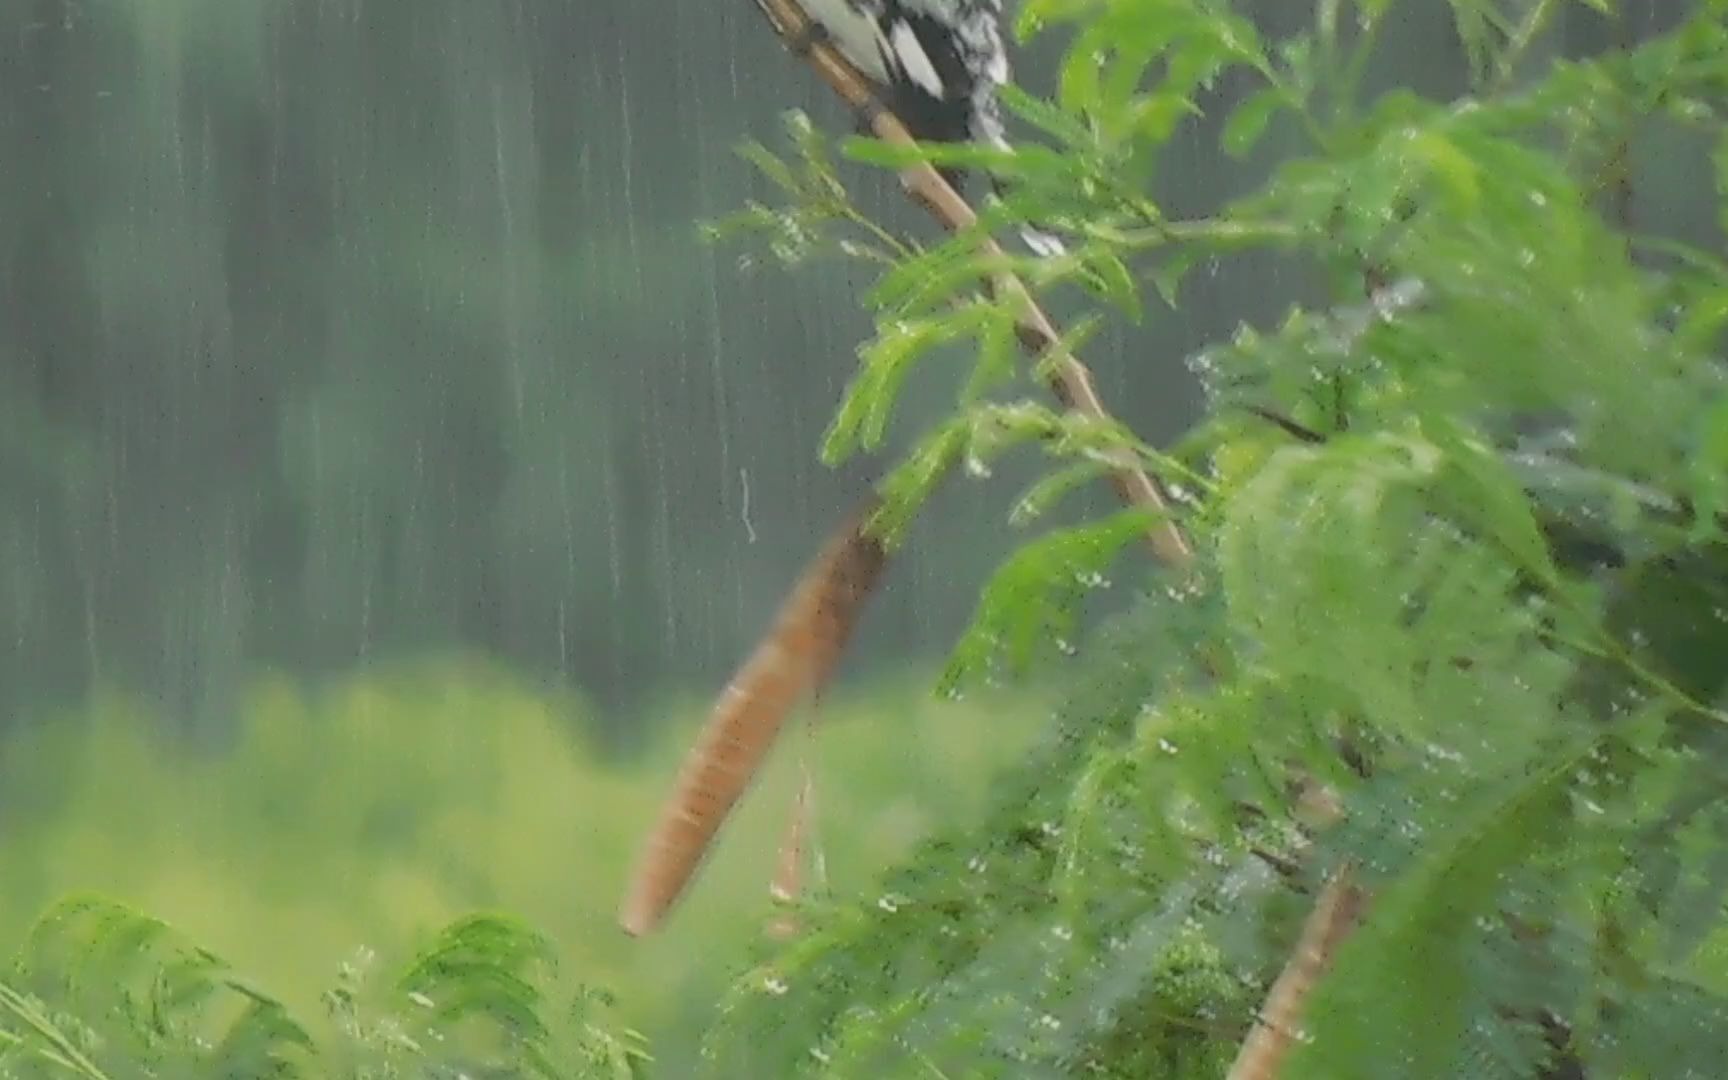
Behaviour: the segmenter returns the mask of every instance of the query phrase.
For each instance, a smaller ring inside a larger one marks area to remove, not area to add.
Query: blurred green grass
[[[991,779],[1027,747],[1046,710],[996,693],[953,703],[932,697],[929,678],[904,677],[837,694],[824,703],[813,738],[799,718],[758,787],[747,797],[690,893],[660,934],[632,941],[617,928],[613,915],[641,838],[709,702],[693,696],[666,701],[661,736],[633,753],[604,755],[585,739],[584,707],[473,660],[447,658],[391,667],[313,689],[281,677],[258,679],[248,693],[233,747],[193,757],[150,736],[152,720],[124,698],[101,694],[76,712],[42,717],[0,747],[0,935],[16,944],[42,909],[69,891],[98,891],[158,915],[218,953],[309,1020],[321,1016],[319,996],[360,948],[399,961],[451,918],[476,909],[501,909],[523,917],[558,941],[563,976],[615,990],[623,1018],[648,1033],[663,1067],[687,1062],[713,1003],[750,954],[771,911],[767,888],[803,753],[817,778],[816,833],[831,889],[852,892],[939,824],[979,810]]]

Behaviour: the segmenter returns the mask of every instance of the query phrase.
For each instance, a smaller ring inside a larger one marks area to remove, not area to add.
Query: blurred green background
[[[121,694],[105,694],[79,712],[46,717],[10,738],[0,770],[7,830],[0,862],[0,941],[19,943],[41,909],[70,889],[104,892],[168,920],[314,1021],[342,962],[356,963],[367,949],[390,971],[456,916],[478,909],[504,910],[524,918],[556,939],[561,976],[614,991],[623,1017],[650,1035],[655,1056],[672,1067],[688,1059],[720,993],[752,955],[774,910],[767,893],[802,763],[816,780],[815,837],[830,888],[850,892],[941,822],[979,809],[991,776],[1025,747],[1041,722],[1035,699],[935,701],[924,678],[877,682],[868,694],[825,702],[813,732],[802,720],[763,782],[742,806],[691,893],[661,933],[633,941],[614,922],[623,883],[691,733],[681,722],[638,751],[607,758],[582,731],[592,726],[590,706],[571,696],[545,693],[482,661],[448,655],[309,687],[291,678],[263,677],[246,687],[234,745],[220,756],[187,756],[150,737],[150,718]],[[708,703],[693,698],[664,700],[665,715],[695,721]]]
[[[828,472],[814,451],[869,326],[856,297],[869,280],[854,266],[777,267],[745,248],[705,246],[696,226],[768,193],[732,149],[746,137],[775,142],[783,109],[803,107],[839,133],[850,121],[742,0],[5,0],[0,3],[0,882],[0,929],[15,937],[44,903],[72,889],[103,889],[168,918],[304,1008],[357,946],[398,952],[458,911],[490,905],[520,913],[558,937],[575,976],[610,983],[674,1057],[759,930],[788,788],[785,754],[665,936],[629,943],[610,921],[628,862],[695,723],[822,535],[872,479],[872,462]],[[937,820],[965,811],[1038,725],[1041,707],[931,700],[931,676],[993,562],[1016,538],[1002,523],[1015,476],[946,488],[897,560],[866,618],[813,750],[821,765],[820,816],[834,884],[857,886]],[[1153,439],[1177,431],[1199,402],[1181,357],[1245,320],[1264,323],[1316,286],[1283,265],[1252,260],[1192,279],[1182,309],[1100,337],[1087,350],[1111,407]],[[1407,4],[1370,84],[1452,94],[1463,82],[1443,5]],[[1159,197],[1178,215],[1234,190],[1214,127],[1240,88],[1227,82],[1158,173]],[[1709,226],[1709,206],[1664,197],[1692,163],[1649,146],[1632,209],[1641,228],[1683,235]],[[1579,5],[1563,6],[1564,41],[1583,49],[1676,20],[1685,5],[1639,0],[1620,30]],[[853,169],[862,202],[891,223],[923,229],[887,179]],[[1060,41],[1026,50],[1019,76],[1038,93]],[[1245,3],[1271,29],[1310,17],[1301,4]],[[1275,131],[1257,152],[1276,156],[1292,145]],[[942,408],[936,393],[895,435]]]

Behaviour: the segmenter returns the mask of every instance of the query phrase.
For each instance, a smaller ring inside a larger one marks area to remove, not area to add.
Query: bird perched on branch
[[[968,142],[1009,150],[996,92],[1009,80],[1009,62],[1000,27],[1001,0],[799,0],[816,27],[815,37],[827,40],[878,88],[882,103],[919,142],[942,143]],[[1065,251],[1055,235],[1024,225],[1020,237],[1034,253],[1048,257]],[[958,189],[963,178],[956,169],[939,170]],[[992,176],[992,188],[1001,196],[1004,184]]]
[[[846,643],[884,569],[888,552],[869,527],[878,505],[874,494],[844,523],[802,573],[772,625],[718,699],[647,839],[618,914],[621,926],[634,936],[658,927],[688,885],[730,811],[751,784],[789,714],[802,701],[819,694],[831,678]],[[996,94],[1008,79],[1008,63],[999,26],[1001,0],[756,0],[796,52],[809,53],[817,40],[826,42],[872,83],[879,106],[893,113],[915,140],[934,143],[970,142],[1008,150]],[[794,893],[799,859],[804,855],[808,789],[796,805],[775,889]],[[1065,250],[1058,239],[1024,225],[1020,235],[1036,254],[1049,257]],[[787,8],[796,5],[809,18],[809,29],[788,30]],[[1076,397],[1091,402],[1090,384],[1082,379]],[[958,188],[959,170],[943,169],[948,182]],[[844,95],[856,100],[856,86]]]

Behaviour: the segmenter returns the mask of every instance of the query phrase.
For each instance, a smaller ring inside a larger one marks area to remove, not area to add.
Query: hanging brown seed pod
[[[754,779],[790,711],[829,678],[866,601],[874,589],[887,557],[883,544],[863,531],[877,504],[873,497],[847,520],[811,562],[782,605],[771,628],[722,693],[696,743],[686,756],[673,790],[654,825],[620,911],[621,926],[632,935],[646,934],[659,924],[687,886],[729,812]]]

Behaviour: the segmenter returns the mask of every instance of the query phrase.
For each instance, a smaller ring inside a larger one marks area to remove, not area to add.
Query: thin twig
[[[799,928],[797,916],[789,907],[801,894],[806,860],[817,861],[819,879],[820,858],[814,835],[815,810],[814,805],[815,788],[809,755],[814,716],[805,723],[806,748],[800,753],[799,768],[800,777],[786,831],[782,840],[776,871],[770,885],[770,893],[776,903],[787,907],[770,920],[766,931],[770,938],[782,940],[795,936]]]

